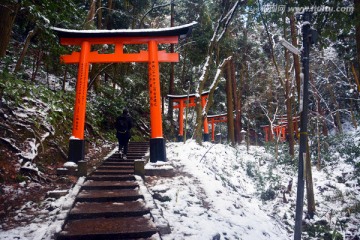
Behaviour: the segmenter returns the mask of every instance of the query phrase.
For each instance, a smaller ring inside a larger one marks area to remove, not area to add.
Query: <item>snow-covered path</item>
[[[185,143],[171,143],[167,145],[167,151],[169,162],[177,173],[175,177],[169,178],[156,178],[147,184],[149,189],[155,197],[156,204],[171,227],[171,233],[163,236],[164,239],[261,239],[289,239],[289,235],[279,222],[267,215],[261,208],[262,203],[253,196],[255,188],[254,184],[246,178],[246,173],[242,167],[242,163],[248,155],[239,153],[237,149],[227,146],[207,143],[202,147],[197,145],[192,141]]]

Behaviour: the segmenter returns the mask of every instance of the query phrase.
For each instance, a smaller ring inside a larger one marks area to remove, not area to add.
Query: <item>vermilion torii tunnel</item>
[[[182,141],[184,132],[183,115],[184,108],[188,107],[195,107],[196,105],[195,98],[196,100],[196,94],[189,94],[187,95],[167,95],[168,98],[171,99],[174,105],[173,108],[178,108],[179,110],[178,118],[179,124],[179,128],[178,137],[179,141]],[[203,124],[204,128],[204,141],[209,141],[209,135],[208,122],[206,117]],[[201,105],[203,109],[206,105],[206,101],[208,97],[210,91],[206,91],[201,94]]]
[[[163,137],[160,88],[159,67],[159,62],[179,62],[179,53],[168,53],[158,50],[158,44],[173,44],[178,43],[179,38],[186,37],[191,31],[196,22],[188,24],[176,27],[160,29],[103,30],[74,30],[57,28],[53,28],[60,39],[60,44],[65,45],[76,45],[81,47],[80,52],[73,52],[69,55],[64,55],[60,57],[64,63],[71,64],[69,63],[78,64],[78,76],[76,86],[76,94],[74,110],[72,135],[69,144],[69,152],[68,161],[77,162],[84,159],[85,151],[84,129],[86,109],[86,100],[88,83],[89,65],[92,63],[108,63],[131,62],[148,62],[148,68],[150,105],[150,122],[151,128],[150,151],[150,162],[162,161],[166,161],[165,139]],[[147,51],[141,51],[138,53],[124,53],[123,49],[125,44],[140,44],[147,45]],[[114,53],[101,53],[91,50],[92,45],[114,45]]]

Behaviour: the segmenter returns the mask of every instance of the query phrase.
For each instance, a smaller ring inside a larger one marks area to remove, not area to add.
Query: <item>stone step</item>
[[[58,236],[57,240],[112,240],[126,239],[145,238],[149,238],[158,232],[154,224],[148,219],[144,217],[127,217],[125,218],[97,218],[93,219],[73,220],[68,221],[63,230]]]
[[[136,159],[143,158],[145,154],[133,154],[129,153],[126,155],[127,159]],[[121,155],[112,155],[112,156],[106,159],[107,160],[116,160],[123,159],[119,156]]]
[[[78,195],[75,200],[77,202],[100,202],[119,201],[133,201],[144,198],[137,190],[129,189],[125,189],[117,190],[119,189],[116,189],[112,190],[82,190]]]
[[[86,178],[87,180],[102,181],[130,181],[128,180],[134,181],[136,180],[135,176],[132,174],[130,175],[93,175],[89,176]]]
[[[77,202],[70,212],[68,216],[69,220],[78,219],[94,218],[107,217],[119,217],[140,216],[145,215],[151,212],[147,207],[146,209],[143,201],[131,201],[129,202],[104,202],[100,203],[96,202]]]
[[[127,165],[102,165],[97,168],[97,170],[107,170],[105,169],[114,170],[130,170],[134,169],[134,165],[133,164],[129,165],[131,164]]]
[[[155,234],[158,236],[156,227],[150,218],[149,209],[145,206],[144,197],[139,191],[139,185],[134,175],[134,160],[141,159],[149,151],[149,142],[143,143],[131,142],[129,145],[129,151],[127,155],[127,160],[120,159],[120,154],[115,153],[107,159],[87,178],[75,200],[73,208],[70,210],[62,230],[57,236],[56,240],[109,240],[132,239],[150,239]]]
[[[105,189],[103,190],[116,189],[134,189],[139,187],[139,184],[135,181],[97,181],[89,180],[84,183],[81,188],[83,190],[98,190]]]
[[[126,170],[122,169],[121,170],[117,169],[113,170],[105,169],[98,169],[91,174],[93,175],[125,175],[134,174],[134,169],[124,169]]]
[[[105,160],[102,165],[103,166],[110,166],[108,165],[117,166],[115,165],[120,166],[132,166],[134,165],[134,161],[125,161],[121,160],[123,161],[117,160]]]

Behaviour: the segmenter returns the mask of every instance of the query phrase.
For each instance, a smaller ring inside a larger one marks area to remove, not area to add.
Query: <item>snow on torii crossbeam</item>
[[[167,97],[173,101],[173,103],[177,103],[173,107],[174,109],[178,108],[179,110],[178,120],[179,122],[179,133],[178,137],[179,141],[183,141],[183,127],[184,129],[183,122],[183,112],[184,108],[189,107],[195,107],[196,105],[195,98],[196,100],[196,94],[182,95],[172,95],[168,94]],[[204,127],[204,141],[209,141],[209,134],[207,118],[205,118],[203,123]],[[201,94],[201,104],[204,109],[209,92],[210,91],[206,91]]]
[[[163,137],[161,109],[160,83],[159,72],[159,62],[179,62],[179,57],[178,53],[168,53],[158,50],[158,44],[173,44],[178,43],[179,38],[186,37],[191,31],[196,22],[176,27],[160,29],[113,30],[75,30],[56,28],[52,28],[57,34],[62,45],[77,45],[81,47],[81,51],[66,55],[61,56],[62,61],[69,64],[74,63],[78,63],[78,75],[76,87],[76,95],[74,111],[72,137],[70,139],[68,161],[77,162],[84,159],[85,151],[84,128],[85,123],[86,101],[88,81],[89,67],[90,63],[131,62],[148,62],[149,89],[150,101],[150,122],[151,128],[150,151],[150,162],[162,161],[166,161],[165,141]],[[138,53],[124,53],[123,49],[125,44],[144,44],[148,47],[147,51],[141,51]],[[114,45],[114,52],[104,54],[97,51],[91,51],[91,45],[110,44]]]

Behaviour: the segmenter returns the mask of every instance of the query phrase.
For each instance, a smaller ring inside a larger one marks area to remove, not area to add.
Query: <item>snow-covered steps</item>
[[[102,203],[96,202],[78,202],[73,208],[70,212],[68,218],[69,220],[89,218],[110,217],[121,217],[136,216],[140,216],[145,215],[150,213],[150,209],[146,208],[144,202],[139,200],[137,201],[115,202],[106,202]]]
[[[104,189],[102,190],[109,189],[134,189],[139,187],[139,184],[135,181],[96,181],[88,180],[90,181],[86,181],[82,187],[83,190],[97,190]]]
[[[75,200],[75,204],[70,211],[65,222],[63,229],[57,237],[57,240],[78,239],[152,239],[157,235],[158,230],[150,218],[150,210],[145,206],[144,197],[139,191],[139,185],[134,175],[134,161],[143,157],[148,150],[148,144],[140,144],[138,149],[136,143],[130,143],[127,161],[121,160],[119,154],[114,154],[104,161],[102,165],[95,170],[90,176],[88,176]]]
[[[111,202],[126,201],[130,201],[137,200],[143,198],[143,196],[138,192],[140,191],[136,190],[121,189],[119,190],[82,190],[78,195],[75,200],[77,202]]]
[[[149,219],[145,217],[131,217],[123,218],[105,218],[91,219],[73,220],[68,222],[63,230],[58,237],[57,240],[106,240],[133,239],[145,239],[149,238],[153,235],[156,234],[157,230],[153,222]]]

